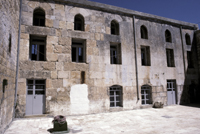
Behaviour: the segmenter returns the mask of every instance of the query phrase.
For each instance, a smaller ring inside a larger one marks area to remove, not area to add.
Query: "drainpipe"
[[[20,45],[20,41],[21,27],[21,19],[22,5],[22,0],[20,0],[20,4],[19,15],[19,23],[18,38],[18,43],[17,52],[17,56],[16,71],[15,86],[15,97],[13,111],[13,119],[15,116],[15,110],[17,98],[17,93],[18,83],[18,79],[19,65],[19,57]]]
[[[136,81],[137,95],[137,100],[140,100],[139,94],[139,90],[138,79],[138,74],[137,61],[137,56],[136,49],[137,51],[136,37],[136,33],[135,20],[135,16],[133,16],[133,28],[134,42],[135,56],[135,63],[136,77]]]
[[[185,59],[184,46],[183,39],[182,30],[182,26],[180,26],[180,32],[181,36],[182,50],[183,60],[184,70],[184,74],[186,78],[186,71],[185,73],[186,69],[185,64]]]

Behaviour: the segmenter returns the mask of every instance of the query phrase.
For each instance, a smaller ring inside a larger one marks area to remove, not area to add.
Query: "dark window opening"
[[[141,34],[141,38],[144,39],[148,39],[148,32],[146,27],[145,26],[141,26],[140,30]]]
[[[194,68],[193,63],[192,52],[191,51],[187,51],[187,58],[188,64],[188,68]]]
[[[74,42],[72,42],[72,50],[71,48],[72,52],[71,51],[72,58],[72,62],[85,62],[85,47],[84,43]]]
[[[111,20],[111,34],[115,35],[119,35],[119,26],[118,21],[117,23],[114,19],[112,22]]]
[[[122,63],[121,60],[121,44],[111,44],[110,47],[110,63],[113,64],[121,64]]]
[[[76,15],[74,19],[74,30],[84,31],[84,20],[83,16],[79,14],[80,15]]]
[[[175,67],[174,58],[174,54],[173,49],[166,49],[167,62],[167,66],[170,67]]]
[[[141,88],[141,94],[142,100],[141,98],[142,102],[143,105],[152,104],[152,100],[151,93],[152,95],[151,88],[151,87],[147,85],[143,85]]]
[[[31,36],[30,39],[30,58],[31,60],[40,61],[45,61],[46,59],[46,39],[45,37],[41,37]]]
[[[6,79],[4,79],[3,82],[3,93],[5,93],[6,85],[7,87],[8,83]]]
[[[166,42],[170,42],[171,44],[172,41],[171,34],[169,30],[166,30],[165,33],[165,38]]]
[[[9,53],[11,53],[12,42],[12,38],[10,33],[9,38]]]
[[[36,9],[35,11],[34,9],[33,18],[33,25],[36,26],[45,26],[45,12],[41,9]]]
[[[115,85],[111,87],[110,88],[110,107],[122,107],[122,102],[123,98],[122,95],[122,87],[120,86]]]
[[[142,46],[141,49],[141,62],[143,66],[150,66],[151,65],[150,62],[150,47],[148,46]]]
[[[189,34],[186,34],[185,37],[186,43],[187,45],[191,45],[191,42]]]
[[[85,71],[81,71],[81,84],[84,84],[85,82]]]

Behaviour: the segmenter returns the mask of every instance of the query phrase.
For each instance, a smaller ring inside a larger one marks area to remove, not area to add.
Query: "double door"
[[[40,115],[44,113],[45,105],[45,80],[27,80],[27,86],[26,103],[26,115]]]
[[[171,105],[176,104],[176,81],[174,80],[167,80],[167,95],[168,105]]]

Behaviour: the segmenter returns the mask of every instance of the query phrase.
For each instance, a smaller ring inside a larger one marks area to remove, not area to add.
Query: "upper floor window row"
[[[34,10],[33,17],[33,25],[36,26],[43,26],[44,28],[45,24],[45,12],[42,8],[38,8]],[[85,31],[85,23],[84,18],[81,14],[77,14],[76,16],[75,14],[74,21],[74,30]],[[111,22],[110,29],[111,34],[115,35],[119,35],[119,24],[116,20],[112,20]],[[147,29],[143,24],[140,28],[141,38],[144,39],[148,39],[148,31]],[[166,42],[170,42],[171,44],[172,40],[171,33],[168,29],[165,32],[165,40]],[[191,42],[189,34],[186,34],[185,37],[186,43],[187,45],[191,45]]]
[[[148,32],[147,28],[143,25],[140,27],[140,32],[142,40],[143,39],[148,39]],[[167,29],[165,32],[165,42],[167,42],[171,43],[172,41],[171,32]]]

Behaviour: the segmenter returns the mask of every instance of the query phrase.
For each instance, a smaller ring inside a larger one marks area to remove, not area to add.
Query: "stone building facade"
[[[16,73],[16,67],[17,47],[18,35],[19,15],[19,3],[18,1],[8,0],[0,0],[0,19],[1,17],[0,26],[0,134],[1,132],[2,134],[5,129],[11,122],[13,118],[14,106],[15,83]]]
[[[19,69],[19,73],[17,93],[16,117],[22,117],[31,115],[46,114],[55,115],[59,114],[66,115],[89,114],[94,113],[124,110],[128,110],[140,108],[151,107],[156,102],[161,102],[165,105],[182,104],[191,102],[190,97],[190,89],[195,92],[199,82],[198,74],[197,53],[197,44],[195,38],[195,32],[198,28],[197,24],[188,23],[121,8],[89,1],[83,0],[22,0],[22,10],[20,42]]]
[[[197,57],[195,50],[194,33],[198,25],[165,18],[138,12],[98,3],[87,1],[74,1],[70,0],[56,1],[45,1],[23,0],[20,49],[20,59],[18,93],[17,116],[22,117],[26,115],[43,114],[48,114],[52,115],[61,114],[65,115],[84,114],[133,109],[151,106],[155,102],[161,102],[167,105],[186,103],[190,102],[188,92],[191,82],[198,84],[198,66],[195,61]]]

